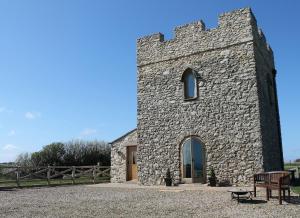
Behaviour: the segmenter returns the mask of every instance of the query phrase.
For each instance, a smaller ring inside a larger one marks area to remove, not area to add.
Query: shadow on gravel
[[[255,199],[251,200],[245,199],[240,199],[239,203],[250,204],[260,204],[267,203],[267,201],[263,200],[257,200]]]
[[[288,203],[293,204],[300,205],[300,195],[299,197],[297,196],[291,196],[290,198],[290,202],[289,200]]]
[[[285,201],[283,198],[283,202],[286,202],[290,204],[300,205],[300,196],[290,196],[290,201],[289,201],[287,196]],[[272,196],[271,198],[279,200],[278,196]]]
[[[1,188],[0,186],[0,191],[18,191],[14,188]]]

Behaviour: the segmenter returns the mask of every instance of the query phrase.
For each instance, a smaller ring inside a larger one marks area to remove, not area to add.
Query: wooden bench
[[[259,187],[267,188],[269,179],[269,174],[265,173],[261,173],[257,174],[254,174],[254,197],[256,197],[256,188]],[[268,197],[268,192],[266,188],[266,194]]]
[[[288,200],[290,200],[290,173],[286,171],[272,171],[274,172],[270,172],[255,174],[254,177],[254,197],[256,197],[256,189],[257,187],[261,187],[266,188],[266,197],[268,201],[271,196],[272,196],[272,190],[278,190],[279,198],[279,204],[282,204],[282,193],[285,201],[285,192],[288,191]]]

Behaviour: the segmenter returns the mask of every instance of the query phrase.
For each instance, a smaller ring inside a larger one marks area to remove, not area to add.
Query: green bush
[[[27,153],[20,154],[16,160],[16,163],[21,166],[31,166],[35,167],[42,166],[52,165],[60,166],[58,165],[69,166],[92,165],[100,164],[104,166],[110,166],[111,159],[110,154],[111,150],[109,145],[103,141],[92,141],[75,140],[65,143],[52,143],[43,147],[43,149],[37,152],[31,154]]]

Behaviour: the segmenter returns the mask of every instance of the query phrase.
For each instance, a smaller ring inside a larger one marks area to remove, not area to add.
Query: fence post
[[[75,184],[75,166],[72,166],[72,183]]]
[[[47,182],[50,187],[50,179],[51,173],[51,169],[50,165],[48,165],[47,176]]]
[[[95,185],[96,175],[96,166],[93,166],[93,182]]]
[[[19,165],[17,168],[16,175],[16,179],[17,187],[20,187],[20,180],[19,182],[20,178]]]

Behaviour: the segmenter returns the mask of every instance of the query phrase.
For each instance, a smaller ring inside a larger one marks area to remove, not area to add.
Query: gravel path
[[[126,187],[109,187],[98,185],[77,185],[79,186],[52,187],[24,189],[4,190],[0,190],[0,217],[102,217],[203,217],[276,217],[300,217],[300,201],[299,197],[293,197],[293,203],[279,205],[277,198],[265,203],[264,192],[259,192],[257,197],[253,202],[249,201],[243,202],[239,204],[235,201],[231,201],[230,194],[226,191],[229,188],[211,188],[207,187],[203,188],[180,188],[174,187],[170,190],[163,187],[148,188]]]

